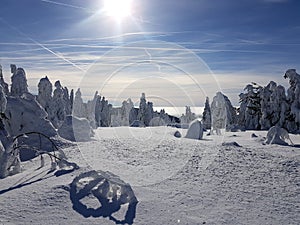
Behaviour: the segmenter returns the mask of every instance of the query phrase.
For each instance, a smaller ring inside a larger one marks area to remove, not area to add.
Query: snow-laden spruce
[[[204,110],[202,116],[202,121],[204,130],[205,129],[211,129],[211,110],[209,102],[209,98],[207,96],[206,98]]]
[[[300,133],[300,75],[296,73],[296,69],[288,69],[283,78],[289,79],[290,86],[287,91],[287,95],[284,87],[275,83],[274,81],[270,81],[268,85],[263,87],[255,83],[249,84],[245,87],[244,92],[240,94],[240,103],[238,121],[239,127],[240,127],[246,130],[267,130],[274,126],[285,128],[289,132],[296,133]]]

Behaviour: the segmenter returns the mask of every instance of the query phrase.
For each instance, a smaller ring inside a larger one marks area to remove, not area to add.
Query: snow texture
[[[263,145],[250,138],[252,131],[230,133],[226,133],[222,137],[214,135],[208,136],[206,140],[197,141],[184,138],[179,139],[172,136],[177,129],[169,127],[139,128],[117,127],[119,128],[100,128],[96,130],[101,141],[82,142],[77,145],[65,145],[64,150],[69,160],[80,163],[80,169],[56,177],[53,172],[49,172],[50,160],[45,159],[45,167],[40,168],[40,158],[22,163],[23,172],[6,178],[0,182],[0,207],[1,215],[0,220],[2,224],[53,224],[112,225],[118,222],[102,216],[86,216],[74,209],[72,199],[80,198],[80,193],[85,197],[79,200],[85,207],[82,212],[100,208],[99,200],[92,194],[93,190],[104,190],[104,186],[99,183],[87,194],[89,186],[93,186],[94,177],[98,176],[89,173],[92,164],[94,170],[108,170],[130,184],[139,202],[136,208],[134,224],[243,224],[299,224],[299,190],[300,178],[299,173],[300,165],[299,148],[291,146],[285,146]],[[119,210],[111,215],[121,222],[125,217],[128,205],[124,203]],[[126,137],[113,138],[113,134],[122,132],[127,135],[133,132],[140,137],[140,141]],[[223,142],[238,142],[243,147],[227,146],[221,146]],[[76,197],[69,183],[74,184],[79,192]],[[290,135],[295,143],[299,143],[300,139],[298,135]],[[256,131],[257,136],[266,136],[267,131]],[[164,141],[154,143],[154,140],[164,135]],[[167,167],[172,172],[166,176],[162,173]],[[153,139],[148,140],[150,131],[157,136]],[[150,173],[144,174],[153,164],[155,169]],[[191,154],[186,158],[181,158],[188,150]],[[160,165],[156,163],[164,158]],[[143,180],[139,185],[135,182]],[[204,161],[208,163],[203,167]]]

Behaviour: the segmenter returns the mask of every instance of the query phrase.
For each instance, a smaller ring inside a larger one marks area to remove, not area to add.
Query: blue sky
[[[47,75],[53,83],[58,79],[66,86],[73,88],[82,87],[83,96],[88,98],[97,90],[109,100],[116,105],[130,96],[136,103],[141,92],[145,91],[149,98],[155,105],[176,106],[190,105],[195,106],[202,106],[206,95],[212,98],[215,92],[221,90],[231,99],[235,106],[238,102],[238,95],[246,84],[253,81],[266,85],[271,79],[287,87],[288,82],[283,79],[284,72],[291,67],[300,70],[300,2],[296,0],[189,0],[182,1],[166,0],[132,0],[131,15],[118,22],[103,12],[104,1],[98,0],[54,0],[2,0],[0,11],[0,61],[7,82],[10,82],[9,64],[13,63],[25,69],[31,92],[36,92],[36,87],[40,78]]]

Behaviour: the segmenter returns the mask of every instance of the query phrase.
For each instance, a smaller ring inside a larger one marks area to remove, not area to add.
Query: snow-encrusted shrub
[[[190,139],[194,139],[201,140],[203,137],[203,126],[201,122],[199,122],[201,121],[197,119],[193,121],[192,121],[189,126],[187,133],[185,137]]]
[[[13,144],[10,137],[7,137],[7,133],[6,130],[2,126],[2,120],[1,122],[0,144],[0,178],[4,178],[10,175],[13,175],[20,172],[21,169],[20,164],[19,152],[18,151],[14,151]],[[5,117],[4,113],[6,109],[7,104],[7,100],[2,86],[0,84],[0,106],[1,120]]]
[[[57,135],[56,131],[52,124],[46,119],[47,115],[45,111],[37,101],[35,97],[29,93],[24,94],[20,97],[15,97],[11,96],[7,97],[7,104],[5,112],[5,119],[3,119],[4,124],[6,130],[11,137],[14,137],[24,133],[31,132],[38,132],[50,137]],[[40,142],[38,136],[28,138],[24,137],[20,140],[29,146],[36,147],[40,147]],[[27,150],[21,151],[21,160],[27,160],[35,156],[35,152],[29,149],[25,149]],[[48,146],[49,142],[43,142],[43,140],[41,144],[46,152],[48,148],[52,149],[52,146]]]
[[[8,176],[16,174],[21,172],[20,160],[19,156],[19,152],[15,150],[12,144],[5,147],[2,144],[2,142],[0,142],[0,178],[4,178]]]
[[[270,128],[267,134],[267,137],[265,143],[268,144],[289,145],[288,144],[285,140],[289,140],[293,146],[293,143],[290,138],[288,132],[283,128],[281,128],[277,126],[274,126]]]

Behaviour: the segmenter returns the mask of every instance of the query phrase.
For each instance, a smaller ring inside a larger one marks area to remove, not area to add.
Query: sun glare
[[[130,16],[131,14],[131,8],[132,0],[105,0],[104,3],[104,10],[107,15],[117,20],[117,21],[121,21],[126,17]]]

